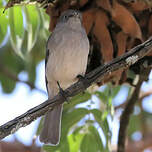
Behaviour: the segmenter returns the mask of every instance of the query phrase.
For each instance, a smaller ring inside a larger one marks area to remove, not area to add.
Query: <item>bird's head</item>
[[[66,23],[70,23],[72,22],[75,23],[79,23],[77,22],[81,23],[82,19],[82,13],[81,15],[80,11],[76,10],[69,9],[69,10],[64,11],[59,18],[58,22]]]

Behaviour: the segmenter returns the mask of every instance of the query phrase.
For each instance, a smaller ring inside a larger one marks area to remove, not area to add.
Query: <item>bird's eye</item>
[[[65,14],[64,19],[67,19],[69,17],[66,15]]]

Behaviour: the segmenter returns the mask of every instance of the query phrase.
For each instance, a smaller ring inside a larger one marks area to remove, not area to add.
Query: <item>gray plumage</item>
[[[86,69],[89,50],[89,43],[86,32],[85,31],[82,25],[82,16],[80,12],[78,11],[72,10],[68,10],[62,13],[54,30],[48,40],[47,46],[46,67],[46,81],[48,93],[49,98],[52,98],[59,93],[59,88],[57,84],[57,80],[58,81],[62,89],[66,89],[67,88],[71,85],[78,81],[77,76],[80,75],[84,76]],[[40,135],[40,141],[46,144],[56,145],[59,143],[60,137],[61,116],[62,114],[62,105],[57,105],[53,110],[48,112],[45,117],[44,124],[42,131]]]

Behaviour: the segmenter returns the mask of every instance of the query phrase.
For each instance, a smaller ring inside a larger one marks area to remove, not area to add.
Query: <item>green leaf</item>
[[[11,93],[15,87],[16,82],[14,80],[10,79],[4,75],[0,73],[0,78],[3,91],[3,92],[7,93]]]
[[[24,70],[24,64],[20,57],[19,57],[12,52],[11,49],[11,45],[12,44],[8,43],[3,47],[3,51],[0,51],[0,62],[2,65],[2,67],[0,69],[0,81],[2,85],[3,91],[6,93],[11,93],[15,87],[16,82],[15,80],[19,73],[20,72],[23,70]]]
[[[92,144],[93,139],[92,135],[90,133],[86,134],[83,138],[82,143],[81,141],[80,151],[83,152],[96,152],[94,148],[93,143]]]
[[[77,108],[79,109],[75,109],[67,113],[63,113],[63,120],[62,121],[63,123],[66,127],[67,128],[71,127],[78,122],[87,114],[88,114],[89,111],[87,109],[83,108]]]
[[[97,109],[93,109],[89,111],[94,115],[94,117],[95,119],[100,126],[104,133],[106,139],[106,143],[107,145],[106,146],[108,147],[109,134],[110,132],[109,126],[107,120],[108,119],[104,119],[103,121],[102,117],[103,113]]]
[[[69,152],[71,152],[69,150],[69,146],[67,136],[66,136],[62,142],[60,141],[59,145],[55,146],[44,145],[43,147],[43,151],[44,150],[47,152],[66,152],[64,151]]]
[[[4,7],[0,9],[0,44],[4,39],[5,38],[7,31],[7,27],[11,31],[7,33],[11,35],[9,35],[9,38],[3,46],[0,51],[0,62],[6,66],[9,71],[15,75],[15,77],[18,76],[19,72],[23,71],[23,70],[28,73],[29,81],[33,83],[34,83],[36,76],[36,67],[38,63],[44,59],[46,41],[43,36],[43,31],[44,27],[42,25],[40,30],[38,30],[39,24],[36,24],[41,22],[40,18],[40,14],[39,14],[42,10],[38,9],[34,4],[32,7],[28,6],[30,11],[30,20],[29,24],[31,25],[32,31],[32,45],[34,42],[34,36],[35,38],[35,44],[38,38],[38,42],[37,45],[35,45],[30,53],[27,53],[27,50],[28,46],[27,46],[29,39],[29,29],[25,30],[24,27],[26,27],[27,22],[26,19],[26,13],[22,11],[23,7],[23,6],[19,5],[21,6],[14,6],[14,7],[7,10],[6,10],[4,14],[2,12]],[[2,80],[3,81],[2,83],[3,91],[8,92],[6,93],[11,93],[15,87],[16,81],[13,80],[10,84],[13,82],[13,84],[11,88],[8,83],[7,85],[8,80],[8,76],[4,75],[0,78],[0,84]],[[38,31],[38,35],[37,36],[35,35],[36,31]],[[36,17],[31,16],[34,14],[37,14]],[[15,54],[13,51],[11,50],[15,50]],[[35,10],[32,9],[34,6]],[[26,60],[22,60],[22,58],[24,59]]]
[[[42,149],[46,152],[49,152],[53,151],[53,152],[57,151],[58,147],[55,146],[43,145]],[[58,152],[60,152],[59,150]]]
[[[115,86],[117,87],[113,87],[111,90],[111,95],[112,99],[118,94],[121,88],[121,86]]]
[[[16,6],[9,9],[9,22],[11,35],[10,39],[11,39],[12,46],[15,52],[20,56],[22,56],[21,47],[23,42],[24,34],[23,19],[22,12],[22,8],[18,6]]]
[[[77,108],[79,109],[75,109],[69,112],[63,112],[62,123],[62,127],[61,134],[62,132],[61,139],[61,143],[65,140],[64,137],[66,137],[68,133],[70,128],[75,124],[81,120],[87,113],[88,115],[88,110],[84,108]]]
[[[30,56],[29,59],[26,63],[26,69],[28,73],[28,77],[29,83],[30,81],[33,85],[34,84],[36,77],[36,63],[35,65],[34,60],[30,59]]]
[[[85,126],[79,126],[73,131],[73,135],[77,135],[84,127]]]
[[[39,10],[40,12],[41,26],[42,29],[43,27],[43,33],[42,31],[43,36],[45,39],[46,40],[47,40],[50,33],[48,29],[49,29],[49,17],[46,13],[44,9]]]
[[[104,92],[105,96],[109,97],[111,91],[110,87],[111,89],[110,83],[109,85],[107,85],[106,89],[105,87],[103,94]]]
[[[2,0],[0,0],[0,9],[3,9],[4,11],[4,8],[2,8],[3,6]]]
[[[94,115],[95,119],[98,123],[104,132],[105,133],[108,135],[109,133],[109,128],[107,120],[104,118],[104,120],[102,119],[104,112],[99,111],[101,110],[96,109],[93,109],[89,111]]]
[[[6,35],[8,27],[8,13],[7,12],[3,13],[4,8],[0,8],[0,46],[3,41]]]
[[[23,70],[24,70],[24,64],[23,60],[12,51],[11,50],[11,44],[8,44],[7,46],[6,44],[4,50],[0,56],[1,56],[0,59],[0,61],[4,64],[4,68],[6,67],[9,71],[15,75],[16,75]]]
[[[98,132],[94,126],[89,126],[88,131],[87,135],[86,133],[82,140],[80,147],[80,151],[83,152],[97,152],[101,151],[102,152],[103,150],[103,145],[100,137]]]
[[[96,90],[95,95],[97,95],[97,96],[102,102],[107,103],[108,99],[108,96],[105,96],[107,95],[103,92],[97,91]]]
[[[68,138],[70,148],[70,152],[78,152],[79,151],[81,142],[84,136],[84,134],[80,133],[79,133],[75,135],[73,134],[69,135]]]
[[[67,138],[70,127],[71,127],[76,123],[82,119],[88,112],[88,110],[83,108],[78,108],[80,109],[75,109],[72,111],[67,113],[63,113],[62,122],[61,133],[61,137],[59,145],[55,146],[56,147],[52,146],[44,146],[44,149],[49,152],[50,151],[66,152],[64,151],[68,152],[69,151],[69,147],[68,140]]]
[[[85,94],[83,94],[81,93],[75,96],[70,99],[70,103],[69,104],[65,104],[64,107],[64,111],[66,111],[71,108],[72,108],[76,105],[87,101],[91,98],[91,94],[89,92],[85,92]]]
[[[92,135],[93,135],[94,139],[95,142],[97,147],[96,148],[100,151],[102,152],[104,148],[103,149],[103,144],[100,136],[98,131],[97,130],[94,126],[89,126],[89,130]]]
[[[28,52],[31,51],[34,46],[37,39],[40,28],[40,12],[38,10],[37,6],[31,5],[26,5],[28,6],[24,7],[24,11],[25,13],[27,26],[26,29],[28,33],[27,36],[27,50]]]

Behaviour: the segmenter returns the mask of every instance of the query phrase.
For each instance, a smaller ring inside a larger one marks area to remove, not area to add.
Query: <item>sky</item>
[[[31,108],[32,108],[38,105],[43,102],[47,99],[47,94],[45,94],[35,89],[31,91],[29,87],[25,84],[21,83],[17,83],[15,90],[10,94],[4,94],[2,91],[1,84],[0,87],[0,126],[8,121],[13,119],[18,116],[22,114]],[[5,138],[4,137],[4,141],[11,141],[15,138],[16,138],[20,141],[26,145],[30,145],[34,136],[40,120],[40,118],[29,125],[23,128],[19,129],[16,133]],[[37,67],[36,71],[37,73],[36,83],[36,87],[46,91],[45,84],[45,78],[44,61],[42,61]],[[115,118],[112,121],[109,116],[108,120],[112,127],[111,126],[112,135],[113,133],[112,139],[112,143],[116,143],[117,142],[117,138],[119,127],[119,117],[122,111],[118,111]],[[128,90],[125,84],[113,101],[113,105],[117,105],[125,101],[128,91]],[[148,96],[150,97],[145,98],[143,104],[144,109],[152,113],[152,96]],[[152,89],[152,71],[149,77],[149,82],[145,82],[142,86],[142,90],[145,91]],[[19,74],[19,78],[23,80],[27,80],[27,76],[26,72],[22,72]],[[138,133],[134,134],[134,137],[141,136],[139,135],[141,134]],[[37,138],[36,142],[38,145],[42,145],[41,144]],[[104,143],[104,137],[102,137],[103,141]],[[101,133],[102,135],[102,131],[98,131]],[[99,89],[102,90],[104,89]]]

